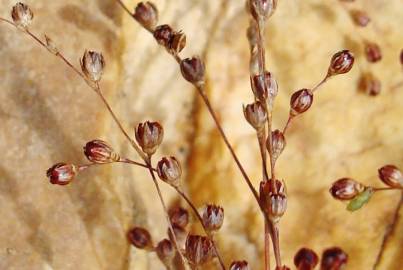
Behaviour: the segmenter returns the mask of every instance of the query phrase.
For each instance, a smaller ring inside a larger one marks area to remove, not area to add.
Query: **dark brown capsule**
[[[66,185],[73,181],[78,172],[78,167],[72,164],[62,163],[58,163],[53,166],[47,170],[47,176],[49,179],[51,184],[64,185]]]
[[[276,80],[272,74],[271,72],[266,71],[264,75],[264,76],[259,74],[252,76],[250,80],[251,80],[251,87],[254,94],[256,98],[262,102],[266,102],[267,99],[270,98],[270,100],[275,100],[273,99],[277,96],[278,90],[278,85]]]
[[[174,33],[169,46],[172,51],[177,54],[179,53],[185,48],[186,44],[186,36],[183,32],[179,31]]]
[[[256,102],[249,104],[245,107],[243,109],[244,114],[245,118],[252,127],[257,131],[261,131],[265,126],[267,119],[267,115],[266,111],[264,107],[260,101],[256,101]]]
[[[229,270],[249,270],[249,266],[247,262],[248,261],[235,261],[231,263],[230,268]]]
[[[367,42],[365,45],[365,54],[366,58],[369,62],[374,63],[380,61],[382,58],[382,54],[381,49],[378,44],[377,44],[373,42]]]
[[[164,132],[163,127],[157,122],[153,122],[147,121],[143,123],[139,123],[135,131],[135,137],[138,143],[142,149],[146,154],[150,155],[154,154],[161,143],[163,139]]]
[[[174,246],[171,241],[167,239],[164,239],[158,243],[155,249],[155,251],[158,257],[163,263],[166,266],[170,268],[171,268],[173,261],[175,257],[176,252]]]
[[[185,245],[185,251],[186,257],[192,265],[196,266],[200,266],[206,263],[211,261],[215,256],[213,245],[212,241],[208,237],[197,235],[188,235]]]
[[[317,255],[313,250],[306,248],[301,248],[296,254],[294,257],[294,263],[298,270],[311,270],[315,268],[318,263],[319,259]]]
[[[350,178],[342,178],[334,182],[329,190],[330,193],[335,199],[340,200],[350,200],[356,197],[360,192],[364,191],[365,186],[364,186],[360,183]]]
[[[188,81],[194,84],[199,84],[203,82],[204,82],[205,68],[203,61],[198,57],[196,55],[195,57],[189,58],[182,60],[180,66],[183,77]]]
[[[272,131],[272,141],[273,159],[276,161],[283,151],[286,145],[286,140],[284,135],[280,130],[276,129],[277,130]],[[269,144],[270,142],[267,138],[266,145],[268,152],[269,150]]]
[[[285,185],[284,181],[275,180],[276,190],[273,190],[273,184],[271,179],[267,181],[260,181],[259,198],[260,202],[264,210],[267,214],[272,222],[278,223],[280,219],[284,214],[286,210],[287,206],[287,197]]]
[[[84,153],[88,160],[94,163],[103,164],[107,163],[116,162],[120,160],[119,156],[113,149],[109,144],[104,141],[100,140],[95,140],[88,142],[84,147]]]
[[[134,227],[128,231],[127,237],[131,244],[140,249],[152,250],[153,249],[153,245],[151,236],[149,232],[145,229],[140,227]]]
[[[348,255],[341,248],[337,247],[327,248],[322,254],[321,265],[321,270],[339,270],[343,269],[346,265],[348,261]]]
[[[205,206],[205,208],[202,215],[203,223],[206,229],[207,230],[211,232],[217,231],[222,227],[224,219],[224,209],[220,206],[209,204]]]
[[[170,47],[171,42],[174,36],[174,31],[169,25],[165,24],[164,25],[160,25],[155,28],[153,35],[156,40],[160,45],[165,47],[165,48],[169,49]]]
[[[306,111],[310,108],[313,102],[313,94],[311,90],[309,89],[302,89],[297,91],[291,96],[290,105],[291,109],[290,114],[293,116],[304,113]]]
[[[359,80],[359,90],[364,93],[371,96],[376,96],[380,94],[381,90],[381,81],[377,78],[375,76],[372,72],[367,72],[363,74],[362,74]]]
[[[357,26],[364,27],[368,25],[368,24],[371,20],[367,13],[365,11],[359,10],[353,10],[349,12],[354,22]]]
[[[182,170],[179,161],[174,157],[164,157],[158,162],[157,167],[157,173],[160,179],[174,187],[179,187],[180,179],[182,174]]]
[[[169,209],[168,213],[171,223],[175,226],[182,228],[186,228],[186,227],[189,223],[189,212],[185,209],[179,206]]]
[[[403,175],[399,168],[394,165],[386,165],[382,167],[378,170],[378,173],[379,177],[382,181],[382,182],[391,187],[396,188],[403,188]]]
[[[353,66],[354,62],[354,55],[348,50],[343,50],[334,54],[331,60],[328,71],[328,76],[338,75],[339,74],[343,74],[349,72]]]
[[[158,11],[154,4],[150,2],[146,1],[148,2],[142,2],[138,3],[135,9],[133,16],[143,27],[151,31],[154,29],[158,22]]]

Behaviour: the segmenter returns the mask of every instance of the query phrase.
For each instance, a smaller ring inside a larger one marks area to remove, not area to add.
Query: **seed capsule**
[[[86,50],[80,62],[82,71],[88,79],[94,82],[99,82],[101,79],[105,65],[105,63],[104,58],[102,54],[94,51],[90,51]]]
[[[272,143],[273,157],[274,161],[276,161],[283,151],[286,145],[286,140],[284,135],[279,129],[272,131]],[[269,145],[270,141],[268,139],[266,142],[266,146],[269,152]]]
[[[403,175],[401,171],[396,166],[392,165],[385,165],[378,170],[379,178],[387,185],[394,188],[403,188]]]
[[[355,24],[359,26],[364,27],[368,25],[368,24],[371,20],[367,13],[361,10],[352,10],[350,13],[351,16]]]
[[[186,257],[193,266],[199,266],[211,261],[215,255],[212,241],[207,237],[202,236],[198,235],[188,235],[185,245],[185,251]]]
[[[183,32],[179,31],[174,33],[172,38],[170,42],[169,48],[177,54],[179,53],[185,48],[186,44],[186,36]]]
[[[187,210],[183,208],[178,206],[179,207],[174,207],[169,210],[168,213],[171,223],[175,226],[182,228],[186,228],[189,222],[189,214]]]
[[[211,232],[216,231],[218,231],[221,227],[223,223],[224,217],[224,210],[222,207],[215,205],[207,205],[204,210],[203,214],[202,215],[203,223],[207,230]]]
[[[205,69],[204,64],[200,58],[196,56],[196,57],[189,58],[182,60],[180,66],[183,77],[188,81],[194,84],[199,84],[203,82],[204,81]]]
[[[312,250],[307,248],[301,248],[297,253],[294,258],[294,263],[298,270],[311,270],[315,268],[315,267],[318,263],[318,257],[316,253]]]
[[[150,2],[140,2],[136,7],[133,16],[142,26],[150,31],[154,29],[157,24],[158,20],[158,11],[154,4]]]
[[[15,24],[24,28],[28,27],[31,23],[34,16],[33,13],[29,7],[29,6],[23,3],[19,2],[13,6],[11,13],[11,16]]]
[[[108,145],[109,144],[101,140],[95,140],[88,142],[84,147],[84,153],[88,160],[94,163],[103,164],[107,163],[116,162],[120,160],[120,156],[115,152],[114,151],[112,147]]]
[[[379,45],[373,42],[369,42],[365,44],[365,55],[368,62],[374,63],[380,61],[382,58],[382,53],[380,48]]]
[[[174,247],[171,241],[167,239],[164,239],[158,243],[156,248],[155,249],[156,253],[158,257],[163,263],[166,266],[170,268],[171,268],[173,261],[176,252]]]
[[[139,227],[135,227],[128,231],[127,237],[131,244],[140,249],[152,250],[153,249],[153,245],[152,240],[150,233],[146,229]]]
[[[325,250],[322,255],[321,264],[321,270],[340,270],[344,268],[348,261],[348,255],[341,249],[337,247],[333,247]]]
[[[363,191],[365,187],[360,183],[350,178],[342,178],[333,183],[329,191],[334,198],[340,200],[350,200],[356,197],[359,193]]]
[[[174,35],[174,31],[173,30],[169,25],[165,24],[156,27],[153,34],[156,40],[160,45],[165,47],[165,48],[169,49],[171,41]]]
[[[277,191],[274,191],[272,181],[271,179],[268,181],[260,181],[260,202],[264,210],[267,214],[272,222],[278,223],[280,219],[286,211],[287,205],[287,197],[286,193],[285,184],[283,181],[275,180],[275,183]]]
[[[249,10],[252,16],[256,21],[260,20],[264,20],[270,17],[274,12],[276,8],[277,4],[277,0],[249,0],[248,3]]]
[[[313,94],[311,90],[309,89],[302,89],[297,91],[291,96],[290,103],[291,110],[290,113],[293,116],[297,116],[295,115],[301,114],[308,110],[311,106],[313,102]]]
[[[343,74],[349,72],[353,66],[354,62],[354,58],[353,54],[349,51],[347,50],[343,50],[333,55],[328,71],[328,76],[338,75],[339,74]]]
[[[265,126],[267,119],[267,114],[265,109],[261,102],[257,101],[255,103],[249,104],[245,107],[243,109],[245,118],[253,128],[255,128],[257,131],[261,131]]]
[[[182,170],[179,161],[174,157],[164,157],[158,162],[157,167],[157,173],[160,179],[174,187],[179,187],[179,184],[182,173]]]
[[[380,94],[381,90],[381,83],[379,79],[375,77],[373,73],[369,72],[362,74],[362,75],[359,81],[359,90],[371,96],[376,96]]]
[[[53,166],[47,170],[47,176],[49,179],[51,184],[64,185],[66,185],[73,181],[78,172],[78,167],[72,164],[60,163],[58,163]]]
[[[278,91],[278,85],[276,80],[272,74],[272,73],[266,71],[264,76],[259,74],[255,75],[251,77],[251,87],[254,94],[256,98],[257,99],[262,102],[266,102],[268,98],[268,96],[271,103],[277,95]]]
[[[135,131],[135,136],[138,143],[144,152],[149,155],[153,155],[154,154],[161,143],[162,142],[164,133],[163,128],[158,122],[153,122],[147,121],[143,123],[139,123]]]
[[[230,266],[230,270],[249,270],[249,267],[247,261],[235,261],[233,262],[232,262]]]

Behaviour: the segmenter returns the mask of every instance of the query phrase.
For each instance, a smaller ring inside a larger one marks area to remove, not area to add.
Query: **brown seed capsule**
[[[379,79],[375,77],[373,73],[371,72],[367,72],[363,74],[359,80],[359,90],[362,92],[367,94],[371,96],[376,96],[380,94],[381,90],[381,83]]]
[[[173,30],[169,25],[165,24],[156,27],[153,34],[157,42],[162,46],[163,46],[168,49],[170,48],[170,45],[174,35],[174,31]]]
[[[252,16],[256,21],[260,20],[264,20],[271,16],[274,12],[276,8],[277,4],[277,0],[249,0],[248,3],[249,10]]]
[[[279,130],[277,129],[272,132],[272,143],[273,157],[274,161],[277,160],[283,151],[286,145],[286,140],[284,134]],[[266,146],[269,152],[269,145],[270,141],[268,139],[266,142]]]
[[[179,187],[179,184],[182,173],[182,170],[179,161],[174,157],[164,157],[158,162],[157,167],[157,173],[160,179],[174,187]]]
[[[94,82],[99,82],[101,79],[105,65],[105,63],[104,58],[102,54],[94,51],[90,51],[86,50],[80,62],[82,71],[88,79]]]
[[[304,113],[306,111],[310,108],[313,102],[313,94],[311,90],[309,89],[302,89],[293,93],[290,100],[290,108],[291,106],[290,114],[293,116]]]
[[[230,268],[229,270],[249,270],[249,267],[247,261],[235,261],[231,263]]]
[[[365,45],[365,54],[366,58],[369,62],[374,63],[380,61],[382,58],[382,53],[380,48],[379,45],[373,42],[367,42]]]
[[[103,164],[107,163],[116,162],[120,160],[120,156],[115,152],[114,151],[112,147],[108,145],[109,144],[101,140],[95,140],[88,142],[84,147],[84,153],[88,160],[94,163]]]
[[[399,168],[393,165],[385,165],[378,170],[379,178],[387,185],[391,187],[398,188],[403,188],[403,175]]]
[[[170,268],[171,268],[173,261],[175,257],[175,253],[176,253],[175,249],[171,241],[167,239],[164,239],[158,243],[156,248],[155,249],[156,253],[158,257],[163,263],[166,266]]]
[[[328,71],[328,76],[338,75],[339,74],[343,74],[349,72],[353,66],[354,62],[354,56],[351,52],[347,50],[343,50],[333,55]]]
[[[296,254],[294,258],[294,263],[298,270],[313,270],[318,263],[318,259],[319,260],[317,255],[313,250],[306,248],[301,248]]]
[[[265,127],[265,124],[267,120],[267,114],[265,109],[261,102],[257,101],[256,102],[249,104],[245,107],[243,108],[244,114],[245,117],[249,124],[259,132],[260,131]]]
[[[183,208],[178,206],[179,207],[174,207],[170,209],[169,208],[168,214],[172,225],[182,228],[186,228],[186,227],[189,223],[189,214],[187,210]]]
[[[324,251],[322,255],[321,264],[321,270],[341,270],[347,264],[348,260],[348,255],[341,249],[337,247],[332,247],[334,248],[329,248]]]
[[[153,122],[147,121],[143,123],[139,123],[135,131],[135,137],[138,143],[144,152],[149,155],[153,155],[154,154],[161,143],[162,142],[164,133],[163,128],[158,122]]]
[[[212,241],[208,237],[197,235],[188,235],[185,245],[185,251],[186,257],[192,265],[196,266],[200,266],[206,263],[211,261],[215,255]]]
[[[276,193],[273,189],[272,179],[268,181],[260,181],[260,191],[259,195],[261,204],[264,210],[267,214],[272,222],[278,223],[280,219],[286,211],[287,205],[287,196],[284,181],[275,180],[275,183],[277,191]]]
[[[153,245],[151,236],[149,232],[145,229],[140,227],[134,227],[128,231],[127,237],[131,244],[140,249],[151,250],[153,249]]]
[[[176,53],[177,54],[179,53],[185,48],[186,44],[186,36],[183,32],[179,31],[181,32],[176,32],[174,33],[171,41],[170,42],[169,49]]]
[[[158,20],[158,11],[154,4],[150,2],[140,2],[136,7],[133,16],[143,27],[151,31],[154,29],[157,24]]]
[[[49,179],[51,184],[64,185],[66,185],[73,181],[78,172],[78,167],[72,164],[60,163],[58,163],[53,166],[47,170],[47,176]]]
[[[223,223],[224,219],[224,210],[221,206],[213,205],[209,204],[208,206],[207,204],[202,215],[203,223],[206,229],[207,230],[211,232],[216,231],[218,231],[221,227]]]
[[[23,3],[19,2],[13,6],[11,13],[11,16],[15,24],[21,27],[25,28],[31,24],[34,15],[29,6]]]
[[[351,18],[353,19],[354,23],[358,26],[364,27],[368,25],[368,24],[371,20],[367,13],[361,10],[354,10],[350,11]]]
[[[259,74],[255,75],[251,77],[251,87],[254,94],[256,98],[262,102],[265,102],[269,96],[271,102],[277,96],[278,90],[278,85],[276,80],[272,74],[272,73],[266,71],[264,76]]]
[[[182,60],[180,66],[183,77],[188,81],[194,84],[199,84],[203,82],[204,81],[205,69],[204,64],[200,58],[196,56],[195,57],[189,58]]]
[[[335,199],[340,200],[350,200],[354,198],[360,193],[364,190],[365,186],[364,186],[360,183],[350,178],[342,178],[334,182],[329,190],[330,193]]]

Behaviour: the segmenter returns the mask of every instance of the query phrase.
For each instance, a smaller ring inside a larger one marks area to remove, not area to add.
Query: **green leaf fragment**
[[[364,190],[364,191],[360,193],[352,200],[351,200],[347,206],[347,210],[352,211],[352,212],[357,210],[361,208],[367,203],[368,203],[374,193],[372,188],[368,187]]]

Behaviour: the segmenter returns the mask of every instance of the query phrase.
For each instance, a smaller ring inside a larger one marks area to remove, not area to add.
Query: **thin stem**
[[[282,134],[283,132],[284,137],[289,127],[291,122],[294,117],[293,115],[289,114],[289,116],[286,124],[284,128]]]
[[[264,129],[261,131],[257,131],[257,137],[259,145],[259,147],[261,155],[262,163],[263,177],[264,181],[268,181],[268,177],[267,166],[266,167],[267,162],[267,158],[265,144],[265,131]]]
[[[125,158],[121,158],[118,162],[129,164],[136,165],[144,168],[148,168],[149,170],[149,166],[146,164],[145,164],[138,162]],[[152,168],[153,171],[158,171],[154,168]]]
[[[318,90],[331,76],[330,77],[328,73],[314,88],[311,89],[312,93]]]
[[[270,234],[268,224],[265,220],[264,225],[264,250],[265,264],[265,268],[268,270],[270,270]]]
[[[402,188],[396,187],[386,187],[382,188],[373,188],[371,189],[375,192],[380,191],[395,190],[403,190],[403,186]]]

